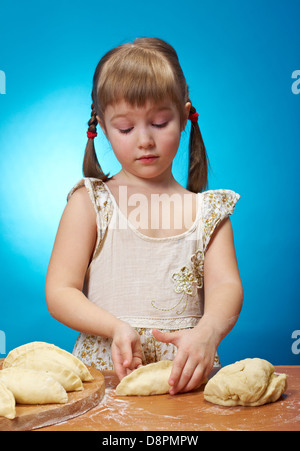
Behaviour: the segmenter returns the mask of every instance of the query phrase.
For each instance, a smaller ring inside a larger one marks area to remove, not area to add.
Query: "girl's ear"
[[[97,114],[96,117],[96,118],[101,128],[107,139],[108,139],[106,130],[105,126],[104,121],[103,122]]]
[[[184,107],[184,120],[182,126],[182,130],[181,130],[182,132],[185,128],[187,124],[187,122],[190,112],[191,106],[191,102],[187,102]]]

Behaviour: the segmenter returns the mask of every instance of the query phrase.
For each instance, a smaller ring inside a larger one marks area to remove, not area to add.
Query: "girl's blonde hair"
[[[177,53],[172,46],[160,39],[143,37],[135,40],[131,43],[121,45],[111,50],[103,56],[96,68],[93,79],[92,102],[92,109],[91,118],[88,123],[89,127],[88,132],[96,133],[97,115],[104,124],[104,113],[107,106],[123,100],[133,106],[143,106],[149,100],[156,102],[160,102],[168,98],[175,104],[183,122],[185,112],[184,107],[186,103],[190,101],[188,87],[178,59]],[[206,152],[198,122],[192,122],[191,127],[189,147],[189,168],[187,189],[193,192],[199,192],[207,187],[207,178],[208,164]],[[84,157],[83,168],[84,176],[100,178],[104,181],[109,177],[103,173],[96,155],[93,139],[88,139]],[[190,113],[197,111],[192,105]]]

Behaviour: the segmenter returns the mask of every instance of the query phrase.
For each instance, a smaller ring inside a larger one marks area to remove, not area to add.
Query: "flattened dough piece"
[[[68,397],[67,393],[61,384],[50,376],[45,372],[16,367],[7,368],[0,371],[0,380],[13,394],[16,402],[22,404],[37,404],[60,403],[65,403],[68,401]]]
[[[20,362],[23,362],[27,360],[46,360],[50,362],[53,361],[64,366],[79,376],[83,382],[94,380],[92,376],[83,362],[82,362],[76,357],[70,353],[52,344],[44,342],[32,342],[16,348],[11,351],[5,359],[3,363],[3,369],[15,366],[19,366]]]
[[[68,368],[54,361],[44,360],[35,360],[26,358],[22,361],[18,361],[17,365],[14,365],[13,368],[17,367],[31,369],[39,371],[44,371],[59,382],[64,388],[67,392],[74,391],[78,391],[83,390],[83,383],[78,375]]]
[[[0,382],[0,416],[3,416],[9,419],[14,419],[16,415],[15,403],[15,399],[13,394],[4,384]]]
[[[257,358],[252,359],[246,359],[239,361],[220,369],[217,374],[208,381],[204,390],[204,397],[207,401],[224,406],[259,406],[268,403],[277,401],[287,387],[286,374],[274,375],[274,368],[272,364],[265,360]]]
[[[122,379],[118,386],[116,388],[116,394],[120,396],[127,396],[136,395],[147,396],[152,395],[165,394],[169,392],[170,386],[168,382],[171,373],[173,361],[164,360],[159,362],[146,365],[137,369]]]

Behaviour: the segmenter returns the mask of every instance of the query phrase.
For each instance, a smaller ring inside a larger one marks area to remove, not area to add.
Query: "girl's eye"
[[[133,128],[132,126],[131,128],[126,129],[122,129],[118,130],[120,131],[120,133],[124,134],[128,134]]]
[[[166,122],[158,124],[152,124],[153,126],[157,128],[161,128],[165,127],[168,123],[167,120]]]

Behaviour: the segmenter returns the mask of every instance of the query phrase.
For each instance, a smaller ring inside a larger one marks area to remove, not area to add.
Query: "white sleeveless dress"
[[[99,179],[83,178],[69,193],[68,200],[77,188],[85,186],[95,210],[97,219],[97,240],[93,257],[87,271],[83,290],[88,299],[118,318],[127,322],[136,329],[140,336],[145,358],[144,364],[166,359],[174,360],[177,348],[173,345],[157,342],[153,337],[151,332],[153,328],[168,332],[196,327],[203,313],[204,301],[203,278],[205,253],[212,234],[220,222],[233,212],[236,203],[241,196],[230,190],[212,190],[197,194],[197,216],[191,227],[179,235],[161,238],[152,238],[141,233],[133,226],[122,212],[107,185]],[[111,339],[80,333],[72,353],[86,363],[102,370],[113,370],[113,365],[110,351]],[[220,365],[217,353],[214,366]]]

